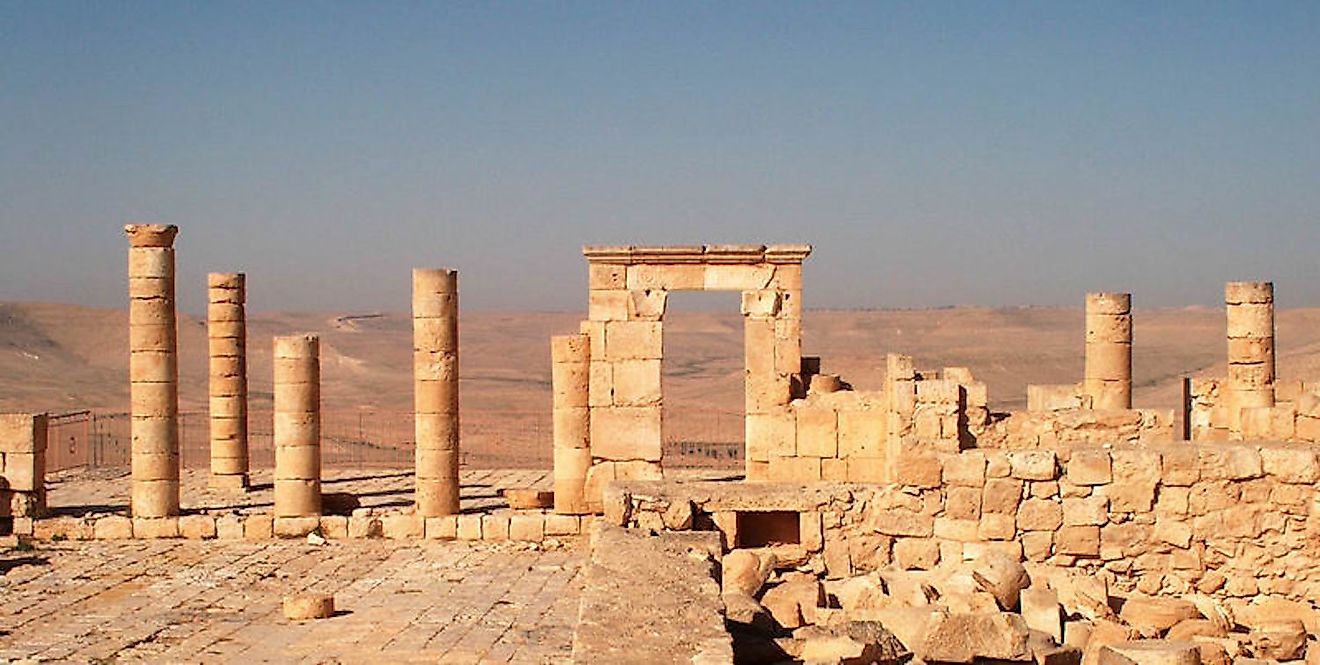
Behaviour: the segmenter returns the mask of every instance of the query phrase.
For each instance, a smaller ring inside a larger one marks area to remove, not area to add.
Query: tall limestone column
[[[419,516],[428,517],[456,514],[459,510],[459,449],[458,272],[450,269],[413,269],[413,319],[414,345],[416,510]]]
[[[1275,376],[1274,327],[1274,291],[1272,282],[1228,282],[1225,289],[1228,353],[1228,399],[1230,437],[1241,438],[1241,409],[1255,407],[1273,407],[1275,403],[1274,384]]]
[[[315,334],[275,337],[273,346],[274,380],[274,426],[273,433],[275,453],[274,486],[274,513],[276,517],[303,517],[320,515],[321,509],[320,388],[319,353],[319,338]]]
[[[588,335],[582,334],[552,336],[553,435],[554,457],[554,511],[561,514],[585,514],[590,512],[585,495],[586,474],[591,465],[589,397],[590,367],[590,348]]]
[[[1092,398],[1092,408],[1099,410],[1132,409],[1132,336],[1131,297],[1129,293],[1089,293],[1086,297],[1085,369],[1082,392]]]
[[[208,342],[209,366],[210,487],[226,489],[246,489],[249,485],[245,300],[245,276],[241,273],[209,273],[208,278]]]
[[[173,243],[178,231],[177,226],[131,224],[124,227],[129,240],[129,314],[132,464],[131,512],[134,517],[163,517],[177,515],[180,507],[177,377],[177,333],[175,303],[175,259]]]

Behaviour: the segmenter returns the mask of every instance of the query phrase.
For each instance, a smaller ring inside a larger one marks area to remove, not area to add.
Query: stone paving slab
[[[576,547],[552,549],[525,543],[354,541],[313,546],[299,541],[204,542],[156,541],[38,543],[32,551],[10,550],[0,554],[0,661],[133,662],[364,662],[569,663],[581,584],[582,553]],[[284,620],[280,605],[285,595],[304,591],[334,593],[338,613],[329,619],[301,623]]]

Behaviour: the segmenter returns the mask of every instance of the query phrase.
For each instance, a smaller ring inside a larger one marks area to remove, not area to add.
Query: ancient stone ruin
[[[870,662],[1205,663],[1318,660],[1320,579],[1320,383],[1280,382],[1275,376],[1273,284],[1235,281],[1225,287],[1227,377],[1187,382],[1181,402],[1161,409],[1132,408],[1133,308],[1130,293],[1087,293],[1083,375],[1075,384],[1029,386],[1025,411],[992,413],[986,388],[966,366],[924,371],[911,356],[889,353],[883,389],[854,391],[844,377],[820,373],[820,359],[802,356],[803,262],[812,251],[808,245],[617,246],[584,248],[589,274],[589,311],[577,332],[551,338],[553,439],[553,492],[510,492],[507,511],[459,511],[458,279],[453,269],[413,271],[415,505],[403,509],[330,514],[321,484],[319,344],[313,334],[274,338],[274,505],[268,514],[180,514],[173,226],[130,225],[129,234],[130,344],[133,430],[131,514],[78,518],[43,514],[44,415],[0,416],[4,522],[16,534],[81,538],[258,538],[287,537],[530,540],[590,533],[591,560],[574,647],[577,662]],[[665,468],[662,375],[665,309],[670,291],[740,291],[744,330],[745,471],[741,480],[701,481],[672,477]],[[208,278],[212,486],[240,493],[250,491],[244,276],[218,272]]]

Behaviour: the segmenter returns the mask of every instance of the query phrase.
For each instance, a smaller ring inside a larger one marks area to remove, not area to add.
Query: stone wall
[[[1240,407],[1237,421],[1240,427],[1240,434],[1235,434],[1231,426],[1233,421],[1226,379],[1211,377],[1191,380],[1189,406],[1192,441],[1226,441],[1232,439],[1254,439],[1320,442],[1320,386],[1302,381],[1275,381],[1274,386],[1274,407]]]
[[[44,485],[45,455],[47,440],[47,417],[43,414],[0,414],[0,533],[15,533],[15,520],[29,520],[39,516],[45,507],[45,489]]]
[[[1320,595],[1320,554],[1306,545],[1320,535],[1320,446],[1178,443],[1156,446],[1132,444],[1064,450],[982,450],[905,456],[895,469],[899,482],[882,484],[768,484],[735,486],[704,483],[629,482],[612,485],[605,495],[605,522],[656,529],[714,528],[724,533],[726,547],[747,546],[738,530],[742,513],[792,514],[798,525],[798,542],[786,545],[788,561],[794,556],[834,578],[891,566],[908,569],[932,568],[942,560],[971,560],[989,548],[1002,548],[1036,566],[1104,577],[1114,589],[1152,594],[1204,593],[1224,597],[1246,597],[1265,594],[1301,599]]]

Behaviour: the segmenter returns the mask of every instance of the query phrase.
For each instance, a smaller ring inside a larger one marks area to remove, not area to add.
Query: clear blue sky
[[[256,309],[406,310],[411,266],[460,268],[466,308],[584,309],[584,243],[808,242],[817,246],[806,271],[808,307],[1079,304],[1086,290],[1132,290],[1137,305],[1213,304],[1228,279],[1274,279],[1283,306],[1320,304],[1320,2],[599,3],[0,2],[0,298],[124,306],[125,221],[162,221],[179,224],[180,298],[194,312],[204,297],[205,271],[246,270]]]

